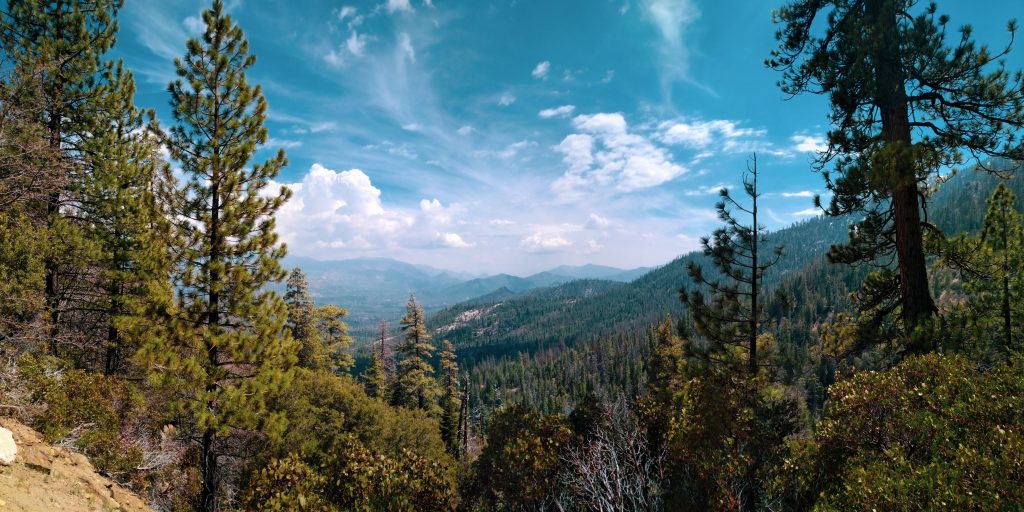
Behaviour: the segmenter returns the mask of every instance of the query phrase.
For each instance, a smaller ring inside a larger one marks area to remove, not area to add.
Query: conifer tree
[[[460,450],[459,429],[461,401],[459,386],[459,369],[453,344],[445,339],[442,343],[442,352],[440,353],[441,379],[442,394],[440,403],[441,411],[440,427],[442,438],[448,446],[449,454],[458,455]]]
[[[1019,130],[1024,124],[1024,79],[1020,72],[1006,72],[1002,60],[1010,48],[995,52],[973,42],[971,26],[964,26],[950,47],[946,42],[949,17],[938,14],[934,2],[914,13],[917,0],[794,0],[777,12],[779,46],[766,64],[785,73],[779,85],[786,94],[826,94],[830,98],[832,130],[816,165],[821,170],[831,163],[834,169],[824,173],[827,187],[833,194],[825,212],[830,215],[862,214],[862,219],[851,229],[849,243],[832,248],[829,259],[840,263],[896,264],[896,269],[877,272],[861,291],[860,309],[871,317],[883,318],[897,314],[905,334],[924,326],[936,310],[929,288],[926,261],[925,233],[934,231],[926,217],[928,183],[940,168],[958,164],[968,156],[984,167],[988,157],[1024,158]],[[905,348],[908,353],[923,353],[933,346],[924,336],[909,336]],[[874,345],[878,336],[869,335],[860,345]],[[866,324],[883,325],[880,319],[869,318]],[[1012,43],[1016,23],[1008,23]]]
[[[437,411],[436,400],[439,394],[437,383],[433,376],[434,371],[429,361],[435,347],[430,342],[431,337],[426,327],[426,321],[423,309],[416,301],[412,295],[407,304],[407,312],[400,322],[404,340],[395,347],[401,358],[398,363],[398,371],[392,391],[392,405],[425,410],[433,414]]]
[[[745,351],[747,371],[754,376],[758,371],[758,337],[761,333],[763,310],[761,282],[765,271],[776,263],[782,254],[782,247],[775,247],[771,253],[765,254],[763,244],[767,243],[766,228],[758,222],[758,172],[755,154],[743,179],[744,190],[751,202],[748,208],[734,200],[727,189],[721,189],[722,200],[715,205],[718,215],[725,225],[714,232],[712,237],[702,237],[703,253],[710,257],[720,277],[709,277],[698,264],[690,262],[688,272],[695,285],[693,289],[680,289],[680,298],[690,311],[697,334],[704,338],[705,344],[691,344],[690,351],[694,357],[714,364],[735,364],[741,356],[737,350]],[[744,224],[733,214],[735,209],[751,217],[750,225]]]
[[[361,376],[367,395],[378,398],[386,398],[386,389],[383,365],[379,353],[373,351],[370,363]]]
[[[991,348],[991,355],[998,359],[1006,357],[1009,352],[1024,349],[1024,274],[1020,273],[1024,265],[1024,217],[1014,207],[1015,196],[1005,183],[999,183],[989,200],[981,232],[977,235],[961,235],[950,240],[945,253],[945,262],[960,271],[965,278],[965,290],[969,297],[968,303],[970,322],[977,327],[978,342]]]
[[[101,58],[114,44],[117,30],[116,15],[122,4],[122,0],[62,0],[51,2],[15,0],[8,3],[0,27],[0,38],[6,55],[11,58],[15,67],[38,76],[43,106],[39,111],[41,124],[45,125],[50,148],[60,158],[55,181],[61,185],[51,189],[45,202],[45,216],[47,220],[49,245],[45,259],[45,298],[51,324],[50,351],[56,353],[64,303],[76,283],[62,283],[61,269],[81,259],[89,249],[78,226],[63,217],[63,208],[76,205],[75,198],[69,196],[68,189],[76,180],[76,174],[82,170],[82,141],[89,137],[94,115],[98,111],[99,73],[111,70],[111,63],[104,63]]]
[[[348,372],[354,363],[353,356],[347,351],[353,342],[348,333],[348,325],[342,320],[347,314],[347,309],[331,304],[316,308],[315,314],[319,336],[322,341],[322,349],[326,354],[327,363],[335,371]]]
[[[85,163],[83,179],[72,190],[79,199],[78,215],[87,221],[84,230],[97,246],[94,292],[88,294],[87,311],[103,313],[102,344],[102,369],[108,375],[122,370],[125,358],[134,354],[133,348],[125,346],[131,336],[126,336],[139,319],[133,318],[142,302],[154,299],[150,294],[162,288],[151,289],[154,282],[166,279],[170,271],[166,246],[169,226],[158,198],[159,191],[171,182],[168,167],[160,161],[156,140],[145,128],[144,112],[134,106],[135,85],[132,75],[118,62],[116,67],[105,72],[89,137],[81,141]]]
[[[297,365],[304,368],[317,369],[327,368],[329,364],[327,354],[317,328],[315,306],[308,290],[308,280],[300,268],[295,268],[288,276],[284,298],[288,311],[288,320],[287,325],[293,338],[299,346],[298,359]]]
[[[184,58],[174,60],[179,79],[169,85],[174,122],[163,141],[188,178],[178,196],[181,202],[174,213],[182,239],[176,286],[179,291],[179,305],[166,336],[153,337],[143,351],[156,382],[165,386],[181,419],[183,431],[197,442],[202,483],[197,508],[208,511],[220,508],[221,462],[230,455],[225,439],[239,431],[275,433],[283,426],[284,418],[266,409],[266,397],[287,384],[298,349],[284,328],[288,313],[283,300],[267,286],[284,279],[285,273],[279,263],[285,252],[274,231],[274,214],[291,194],[285,187],[273,194],[264,191],[286,162],[283,150],[263,164],[251,162],[257,147],[267,142],[266,102],[259,87],[247,84],[246,72],[255,62],[240,27],[224,11],[223,1],[217,0],[202,14],[206,28],[200,40],[190,38]]]

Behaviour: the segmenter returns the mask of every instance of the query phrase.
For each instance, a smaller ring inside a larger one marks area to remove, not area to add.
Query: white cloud
[[[406,123],[401,126],[403,130],[413,132],[418,132],[422,130],[423,126],[418,123]]]
[[[464,249],[476,246],[451,228],[461,224],[456,218],[465,212],[460,205],[445,205],[438,199],[421,199],[418,209],[406,209],[384,206],[381,191],[373,185],[368,175],[358,169],[337,172],[315,163],[299,183],[285,184],[294,191],[292,199],[283,206],[277,215],[277,230],[295,254],[319,256],[321,250],[377,250],[403,248],[431,249],[444,248]],[[270,187],[268,191],[276,193],[276,187]]]
[[[550,70],[551,65],[549,61],[543,61],[538,63],[532,71],[531,74],[534,78],[542,79],[546,78]]]
[[[781,197],[792,198],[809,198],[814,197],[814,192],[809,190],[802,190],[804,191],[790,192],[784,192],[780,193]]]
[[[575,105],[565,105],[558,107],[541,110],[538,114],[541,118],[547,119],[555,117],[567,117],[575,111]]]
[[[412,12],[413,10],[409,0],[387,0],[386,8],[389,13],[402,12]]]
[[[686,120],[664,122],[659,125],[660,138],[664,143],[680,145],[693,149],[701,150],[709,148],[714,143],[715,147],[725,152],[743,152],[769,148],[768,142],[762,140],[767,133],[764,129],[741,128],[738,122],[727,120]]]
[[[366,249],[391,245],[393,237],[415,224],[415,219],[412,215],[385,209],[382,203],[380,190],[373,186],[368,176],[358,169],[337,172],[315,163],[300,183],[287,184],[294,192],[293,198],[280,209],[277,215],[278,231],[286,242],[297,249],[298,253],[310,253],[312,249],[318,247]]]
[[[470,248],[475,246],[475,244],[465,242],[459,234],[453,233],[439,233],[438,239],[444,247],[457,248]]]
[[[571,242],[559,234],[547,232],[536,232],[522,239],[520,245],[524,251],[535,253],[540,252],[552,252],[572,246]]]
[[[203,34],[205,31],[206,26],[204,20],[198,15],[186,17],[183,21],[185,27],[189,34],[196,36]]]
[[[416,62],[416,53],[414,48],[413,48],[410,35],[404,32],[399,35],[399,47],[402,53],[412,62]]]
[[[643,10],[646,17],[657,29],[662,41],[661,52],[664,80],[669,81],[684,78],[689,78],[689,60],[690,52],[684,40],[685,32],[700,16],[700,11],[692,0],[642,0]]]
[[[582,115],[575,118],[572,123],[578,132],[565,137],[555,149],[563,155],[563,160],[568,167],[567,171],[551,185],[553,189],[563,200],[577,195],[585,188],[602,188],[611,186],[620,191],[627,192],[659,185],[683,174],[687,169],[673,161],[670,154],[643,135],[630,132],[626,121],[621,113],[600,113],[593,115]]]
[[[815,216],[820,215],[823,213],[820,208],[812,207],[792,213],[792,216],[796,217],[800,217]]]
[[[615,75],[615,71],[613,70],[609,70],[607,71],[606,71],[602,79],[601,78],[601,82],[605,84],[609,83],[614,79]]]
[[[721,190],[727,188],[727,185],[723,184],[716,184],[718,185],[706,186],[700,186],[693,189],[687,190],[683,195],[690,196],[715,195],[719,194]]]
[[[516,222],[508,219],[499,218],[495,219],[490,219],[489,224],[496,226],[508,226],[515,225]]]
[[[790,138],[794,144],[793,149],[799,152],[816,153],[820,153],[826,151],[828,148],[827,142],[823,137],[803,135],[795,135]]]
[[[344,6],[339,9],[338,15],[338,19],[342,21],[350,17],[355,17],[357,10],[355,7],[349,6]]]
[[[498,104],[501,106],[508,106],[512,104],[516,101],[516,97],[512,95],[508,94],[503,94],[498,100]]]
[[[474,128],[470,125],[464,125],[459,128],[458,127],[457,133],[460,135],[465,136],[470,134],[474,132]]]
[[[280,148],[289,149],[299,147],[302,145],[302,141],[297,140],[281,139],[278,139],[270,137],[263,146],[272,149]]]
[[[596,213],[591,213],[588,220],[587,227],[594,229],[594,228],[598,229],[607,227],[610,225],[610,221],[606,218]]]
[[[367,41],[367,37],[365,35],[361,35],[353,30],[346,42],[346,49],[354,56],[362,56],[364,52]]]

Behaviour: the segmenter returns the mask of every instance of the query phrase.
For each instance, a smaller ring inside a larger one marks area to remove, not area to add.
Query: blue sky
[[[527,274],[562,264],[600,263],[622,267],[657,265],[698,247],[699,237],[717,226],[713,208],[718,187],[738,185],[748,155],[756,150],[762,173],[764,223],[775,229],[814,214],[811,196],[823,190],[821,177],[808,165],[826,130],[826,102],[820,97],[786,98],[775,85],[780,75],[762,65],[775,43],[771,12],[779,3],[760,0],[712,1],[684,0],[316,0],[289,2],[233,0],[226,7],[242,26],[258,59],[248,79],[263,86],[269,105],[270,148],[285,147],[290,163],[277,180],[292,187],[296,195],[279,215],[279,230],[291,254],[327,259],[383,256],[455,270]],[[184,53],[185,39],[201,33],[203,1],[129,0],[121,15],[121,32],[115,52],[137,73],[139,105],[156,109],[163,123],[169,123],[167,84],[173,77],[172,58]],[[953,17],[953,26],[971,23],[979,40],[994,44],[1006,43],[1005,20],[1023,13],[1018,0],[946,1],[938,7]],[[1017,49],[1007,61],[1012,69],[1024,68],[1024,49]]]

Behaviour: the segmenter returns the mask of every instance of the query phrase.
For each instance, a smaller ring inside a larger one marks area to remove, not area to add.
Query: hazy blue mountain
[[[651,271],[653,267],[641,267],[629,270],[625,270],[613,267],[591,264],[576,266],[563,265],[550,270],[550,273],[575,279],[601,279],[614,281],[627,282]]]
[[[349,325],[356,337],[367,337],[381,319],[394,322],[400,318],[410,294],[414,294],[427,311],[431,312],[466,301],[487,297],[493,300],[501,300],[536,289],[559,285],[579,279],[602,275],[613,281],[628,281],[627,276],[645,269],[624,270],[612,267],[589,265],[574,267],[565,266],[558,269],[524,277],[502,274],[483,277],[385,258],[361,258],[341,260],[321,260],[305,257],[287,257],[283,263],[286,268],[300,267],[308,276],[311,291],[317,303],[341,305],[349,310]]]

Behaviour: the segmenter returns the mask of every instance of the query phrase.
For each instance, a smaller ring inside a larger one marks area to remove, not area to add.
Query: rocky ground
[[[151,511],[140,498],[119,486],[109,479],[98,474],[84,456],[46,443],[40,434],[11,418],[0,418],[0,498],[0,511],[42,512],[47,511]],[[4,430],[10,430],[17,450],[14,460],[8,464],[3,463],[5,452],[9,454],[12,448]]]

